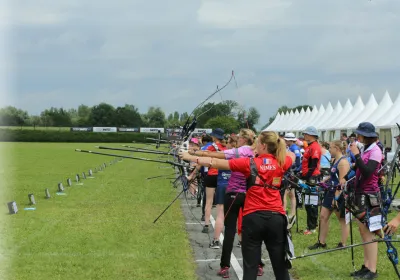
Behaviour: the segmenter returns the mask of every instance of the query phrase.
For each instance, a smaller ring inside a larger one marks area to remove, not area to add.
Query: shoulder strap
[[[250,158],[250,175],[247,179],[247,186],[246,190],[253,186],[267,187],[272,189],[280,191],[280,189],[274,186],[272,186],[266,183],[259,175],[258,171],[254,158]],[[263,184],[257,184],[257,177],[262,183]]]
[[[219,149],[217,145],[215,144],[217,143],[212,143],[212,146],[217,150],[215,151],[219,151]]]
[[[239,158],[240,156],[238,150],[238,148],[235,148],[235,154],[236,158]]]

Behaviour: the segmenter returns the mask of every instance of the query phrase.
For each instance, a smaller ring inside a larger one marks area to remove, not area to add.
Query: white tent
[[[396,122],[396,118],[397,120],[397,122],[400,123],[400,118],[398,117],[400,113],[400,93],[397,97],[397,98],[390,108],[390,109],[385,112],[384,113],[375,123],[376,127],[381,127],[390,126],[390,124],[392,124]]]
[[[285,121],[285,124],[280,128],[283,130],[285,130],[286,127],[291,125],[291,124],[295,118],[296,114],[291,111],[289,115],[287,117]],[[296,112],[298,111],[296,110],[295,110]]]
[[[355,127],[356,129],[359,124],[359,123],[364,122],[369,115],[374,111],[375,111],[378,106],[378,104],[373,94],[372,93],[367,103],[362,111],[355,117],[351,120],[343,124],[342,124],[340,128],[354,129]]]
[[[268,130],[272,130],[277,129],[280,127],[278,126],[282,117],[281,113],[278,113],[275,118],[273,122],[268,126]]]
[[[321,123],[317,126],[315,127],[318,129],[322,129],[331,127],[332,122],[334,122],[338,117],[339,119],[341,112],[342,114],[343,108],[340,102],[341,101],[338,101],[332,113],[329,117],[329,119],[328,120],[327,118],[325,122],[321,124]]]
[[[314,127],[318,128],[319,127],[325,123],[330,117],[334,110],[331,104],[331,102],[329,102],[326,108],[324,115],[322,115],[320,119],[314,124]]]
[[[316,105],[314,105],[308,120],[309,121],[307,122],[311,124],[307,124],[306,122],[303,122],[299,124],[298,129],[301,131],[305,129],[308,126],[313,123],[314,123],[317,118],[319,114],[319,111]],[[321,107],[322,108],[323,108],[322,104]]]
[[[370,114],[365,120],[373,124],[389,111],[393,104],[393,103],[387,90],[377,108],[372,112]]]
[[[290,127],[289,131],[299,130],[299,126],[309,119],[311,114],[311,111],[309,107],[308,106],[305,112],[302,108],[303,112],[304,112],[302,117],[297,120],[294,121]]]
[[[348,98],[343,109],[338,117],[334,119],[332,119],[330,123],[325,126],[328,127],[328,130],[332,130],[337,129],[337,128],[343,121],[348,119],[349,116],[349,114],[350,116],[354,109],[349,99]]]

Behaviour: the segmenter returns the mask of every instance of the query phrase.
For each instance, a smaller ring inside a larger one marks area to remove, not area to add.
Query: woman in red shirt
[[[260,134],[256,146],[256,150],[259,156],[253,159],[247,158],[235,158],[227,160],[204,157],[199,158],[186,152],[181,152],[180,157],[185,160],[197,162],[199,165],[216,168],[222,170],[229,170],[243,173],[247,179],[248,184],[243,213],[242,232],[242,245],[243,265],[244,271],[243,280],[257,279],[258,266],[261,255],[261,245],[263,240],[266,245],[274,272],[276,279],[283,280],[290,279],[285,260],[287,236],[287,224],[286,213],[283,207],[280,192],[282,181],[284,174],[291,166],[294,160],[293,155],[286,155],[286,143],[274,132],[269,132],[265,131]]]

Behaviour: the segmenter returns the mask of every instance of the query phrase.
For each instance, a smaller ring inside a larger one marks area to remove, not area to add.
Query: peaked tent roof
[[[353,120],[364,110],[365,106],[360,96],[359,95],[353,107],[353,109],[349,115],[340,123],[335,126],[338,128],[347,128],[345,125]]]
[[[393,125],[396,121],[400,123],[400,118],[397,116],[400,116],[400,92],[399,95],[398,94],[397,98],[390,108],[390,109],[385,112],[379,119],[375,121],[374,125],[377,127],[388,126]]]
[[[310,108],[308,106],[302,117],[294,121],[291,125],[289,130],[294,131],[295,131],[299,130],[299,126],[308,120],[310,120],[309,119],[311,112]]]
[[[343,109],[342,105],[341,105],[340,101],[338,101],[331,115],[323,122],[325,123],[318,124],[320,125],[315,128],[320,129],[325,129],[325,130],[331,126],[331,123],[335,121],[340,115]]]
[[[319,111],[316,105],[314,105],[309,117],[306,124],[305,122],[303,122],[299,124],[299,128],[297,129],[302,130],[303,130],[307,127],[307,123],[312,123],[314,122],[317,117],[319,113]]]
[[[371,95],[366,105],[365,105],[363,110],[354,118],[345,124],[343,124],[342,128],[355,128],[360,124],[358,123],[364,122],[369,115],[378,107],[378,105],[375,98],[373,94],[371,94]]]
[[[349,99],[348,98],[343,109],[339,116],[335,119],[332,119],[332,120],[327,126],[328,129],[337,129],[343,121],[347,119],[350,114],[352,113],[353,109],[353,107]]]
[[[310,119],[309,124],[305,123],[302,124],[300,128],[302,130],[309,126],[314,126],[320,119],[325,113],[325,108],[322,103],[316,115],[313,119]]]
[[[278,113],[275,118],[274,121],[264,130],[270,130],[274,129],[274,128],[280,121],[282,117],[282,114],[278,112]]]
[[[385,115],[388,110],[392,107],[393,103],[388,92],[386,91],[381,101],[378,106],[365,120],[373,124],[380,118],[384,115]]]
[[[291,120],[293,120],[295,115],[292,110],[290,113],[290,114],[287,115],[285,119],[285,122],[279,129],[285,130],[283,129],[291,123]]]
[[[330,117],[334,110],[331,104],[331,102],[329,102],[326,108],[324,115],[321,116],[321,117],[313,126],[317,128],[319,127],[326,122],[326,120]]]

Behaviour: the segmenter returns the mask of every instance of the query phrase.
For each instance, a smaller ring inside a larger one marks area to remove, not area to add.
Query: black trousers
[[[224,199],[224,213],[225,217],[224,222],[225,227],[224,234],[224,238],[221,258],[220,267],[230,267],[231,255],[233,248],[234,240],[237,230],[237,222],[240,210],[241,209],[243,210],[245,198],[245,193],[226,193]],[[261,260],[261,254],[260,256],[259,265],[264,266]]]
[[[286,218],[284,215],[267,211],[259,211],[247,215],[243,217],[242,230],[242,245],[243,265],[244,271],[243,280],[256,280],[257,276],[259,261],[261,257],[261,250],[262,240],[266,245],[267,249],[275,276],[276,280],[288,280],[290,279],[288,270],[285,261],[285,248],[287,240]]]
[[[305,207],[307,215],[307,229],[310,230],[315,230],[318,224],[318,206],[316,205],[305,205]]]

